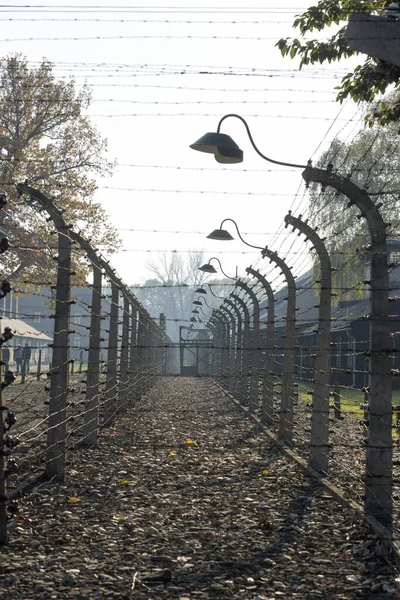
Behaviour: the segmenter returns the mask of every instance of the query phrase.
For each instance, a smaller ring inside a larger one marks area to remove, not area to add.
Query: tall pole
[[[265,350],[266,354],[265,358],[262,397],[262,413],[261,417],[264,423],[271,424],[274,422],[274,408],[273,404],[274,394],[274,382],[273,378],[274,364],[274,317],[275,307],[274,294],[271,286],[264,276],[258,271],[248,266],[245,271],[258,280],[263,286],[267,294],[268,301],[267,316],[267,325]]]
[[[250,330],[249,348],[250,346],[249,356],[250,382],[249,401],[249,409],[255,411],[258,407],[259,384],[260,362],[260,307],[258,299],[255,293],[247,284],[240,280],[235,284],[244,291],[250,298],[253,304],[253,326]]]
[[[139,400],[145,392],[145,377],[144,373],[145,351],[145,314],[139,310],[138,317],[137,342],[137,367],[136,371],[137,375],[137,381],[136,396],[135,400]]]
[[[371,255],[370,292],[371,304],[370,333],[370,354],[369,419],[366,455],[365,495],[365,511],[375,517],[383,524],[391,529],[393,504],[392,493],[393,488],[392,473],[392,391],[391,356],[392,348],[388,320],[389,287],[386,226],[379,211],[379,206],[375,205],[366,192],[349,180],[330,170],[308,167],[303,171],[303,177],[307,183],[316,182],[332,187],[346,196],[349,200],[348,207],[354,204],[359,208],[369,227],[371,243]]]
[[[122,333],[121,342],[120,371],[120,383],[118,399],[118,411],[121,411],[127,408],[128,394],[128,377],[129,349],[129,331],[130,309],[130,304],[129,297],[124,294],[123,303]]]
[[[230,346],[229,342],[230,334],[230,329],[229,322],[226,315],[221,309],[216,309],[214,313],[220,325],[220,382],[223,388],[229,388],[229,350]]]
[[[55,481],[63,482],[65,478],[66,444],[67,430],[67,408],[69,373],[70,300],[71,248],[70,226],[66,224],[61,212],[57,209],[52,201],[40,192],[25,184],[18,184],[17,189],[20,194],[28,194],[33,202],[37,202],[41,210],[45,210],[54,224],[57,231],[58,247],[56,294],[52,362],[52,366],[50,372],[50,391],[45,473],[46,477]]]
[[[129,365],[129,375],[130,375],[128,392],[129,394],[129,403],[134,404],[136,397],[138,368],[137,365],[137,335],[138,313],[138,308],[132,304],[131,309],[131,319],[130,342]]]
[[[7,449],[11,445],[8,432],[13,423],[9,418],[12,414],[8,412],[4,402],[3,390],[6,385],[12,382],[15,378],[12,372],[5,372],[4,381],[2,369],[0,366],[0,545],[6,544],[8,540],[7,496],[7,487],[6,483],[7,473],[7,464],[6,455],[8,454]],[[3,354],[1,348],[4,343],[12,338],[13,334],[10,328],[4,328],[0,340],[0,357],[3,358]],[[4,208],[7,204],[6,196],[2,194],[0,197],[0,209]],[[2,237],[3,247],[0,252],[2,254],[8,249],[8,245],[3,243],[9,241]],[[8,359],[5,363],[4,369],[8,369]],[[6,294],[4,294],[4,299],[6,298]]]
[[[47,435],[46,464],[45,470],[47,478],[57,481],[64,481],[65,473],[67,422],[67,405],[69,370],[70,297],[71,251],[71,242],[68,232],[68,227],[65,223],[56,225],[58,232],[58,261],[55,314],[54,325],[53,354],[50,383],[50,394],[49,415]]]
[[[237,305],[228,298],[224,302],[233,310],[236,316],[237,321],[236,330],[236,339],[234,370],[234,378],[233,395],[240,399],[241,395],[240,394],[241,390],[242,372],[243,346],[242,342],[243,330],[243,322],[241,313]]]
[[[88,446],[92,446],[97,442],[98,434],[98,417],[99,395],[100,348],[101,326],[101,311],[102,271],[99,263],[93,263],[93,278],[92,289],[91,312],[90,331],[88,357],[86,394],[86,402],[84,416],[84,437],[82,441],[83,445]]]
[[[231,293],[230,296],[238,306],[242,309],[244,317],[243,322],[242,351],[242,376],[240,390],[240,401],[244,406],[248,406],[249,402],[249,346],[250,332],[249,334],[250,326],[250,312],[244,300],[234,293]]]
[[[118,337],[119,292],[119,287],[115,281],[111,281],[111,299],[110,308],[109,331],[107,359],[107,367],[106,380],[104,394],[104,415],[103,424],[107,426],[111,425],[116,415],[118,391],[117,378]]]
[[[310,466],[319,472],[328,473],[329,445],[329,419],[330,381],[330,351],[331,323],[331,261],[323,240],[318,235],[306,222],[301,220],[300,215],[297,219],[290,212],[285,218],[286,226],[290,225],[304,235],[312,244],[318,255],[320,264],[320,293],[318,322],[312,403],[311,433],[310,448]]]
[[[227,316],[230,321],[229,350],[228,371],[229,375],[228,384],[228,388],[231,393],[234,394],[235,382],[236,340],[237,335],[236,330],[236,324],[234,315],[229,311],[228,307],[221,305],[220,310],[224,312]]]
[[[278,256],[277,253],[270,250],[266,247],[262,252],[262,256],[268,258],[278,266],[286,279],[288,293],[287,299],[286,323],[284,345],[284,353],[282,371],[281,409],[278,435],[280,439],[290,444],[293,442],[293,411],[294,389],[295,352],[296,332],[296,318],[295,314],[296,306],[296,286],[295,279],[290,269],[283,259]]]
[[[213,332],[213,351],[212,372],[212,376],[214,380],[218,381],[220,373],[220,360],[219,349],[221,345],[221,325],[219,320],[215,314],[215,311],[213,310],[209,323],[210,328]]]
[[[213,320],[213,314],[208,321],[208,327],[211,331],[212,335],[210,350],[210,375],[212,379],[215,379],[216,367],[216,345],[217,329],[215,323]]]

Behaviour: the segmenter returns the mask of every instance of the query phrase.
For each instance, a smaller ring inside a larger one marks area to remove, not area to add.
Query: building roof
[[[302,335],[313,335],[318,320],[319,312],[318,306],[319,298],[313,286],[312,270],[311,269],[296,279],[296,324],[303,329]],[[332,317],[331,330],[343,330],[351,327],[351,323],[368,315],[371,309],[369,293],[365,298],[348,302],[340,302],[338,308],[332,307]],[[274,294],[275,302],[275,328],[286,327],[287,285]],[[389,269],[389,296],[393,298],[400,297],[400,265]],[[390,237],[387,242],[389,252],[400,252],[400,240]],[[266,324],[267,314],[267,302],[263,301],[261,305],[261,320]]]
[[[318,309],[316,305],[318,302],[318,297],[313,286],[312,269],[305,273],[296,279],[296,319],[300,325],[305,325],[308,323],[315,323],[318,318]],[[274,294],[275,303],[275,328],[286,327],[287,295],[287,286],[283,286],[279,291]],[[267,320],[267,300],[261,303],[261,320],[263,323],[262,327],[264,327]]]
[[[52,341],[52,338],[41,332],[37,330],[23,321],[18,319],[6,318],[0,317],[0,324],[1,332],[7,327],[11,328],[12,332],[13,332],[15,337],[20,337],[33,339],[37,340],[48,341]]]

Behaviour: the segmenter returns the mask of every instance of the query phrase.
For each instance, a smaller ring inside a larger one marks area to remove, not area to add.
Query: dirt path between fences
[[[187,378],[164,378],[134,407],[118,417],[113,428],[103,431],[97,448],[75,454],[66,484],[42,484],[19,502],[19,513],[10,520],[10,544],[0,549],[0,598],[25,600],[54,598],[177,599],[183,600],[215,598],[265,600],[293,598],[304,600],[325,599],[400,598],[400,580],[384,549],[353,514],[349,513],[287,459],[238,407],[207,379]]]

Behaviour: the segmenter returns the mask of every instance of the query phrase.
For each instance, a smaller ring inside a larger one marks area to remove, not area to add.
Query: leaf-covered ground
[[[165,378],[135,406],[119,417],[113,428],[104,431],[97,448],[76,454],[66,484],[42,484],[19,502],[19,512],[10,522],[10,544],[0,549],[0,598],[25,600],[54,598],[177,599],[230,598],[260,600],[295,598],[300,600],[399,598],[400,580],[384,549],[359,520],[330,497],[326,490],[304,476],[255,425],[249,417],[207,379],[185,378]]]

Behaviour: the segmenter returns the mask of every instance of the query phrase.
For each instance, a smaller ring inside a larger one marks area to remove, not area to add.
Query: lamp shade
[[[195,293],[206,294],[207,294],[207,292],[202,286],[201,288],[197,288],[195,291]]]
[[[192,304],[200,306],[202,306],[202,303],[198,300],[194,300]]]
[[[197,309],[193,309],[191,312],[195,314],[199,314],[199,311]]]
[[[243,161],[243,152],[229,135],[215,132],[209,132],[204,135],[198,140],[190,146],[191,149],[214,154],[216,160],[220,163],[238,163]]]
[[[219,146],[216,151],[214,155],[217,162],[224,164],[232,164],[239,163],[243,162],[243,152],[240,148],[232,146]]]
[[[192,322],[197,322],[197,319],[195,317],[191,317],[190,320]]]
[[[214,231],[210,233],[207,237],[208,239],[224,241],[229,241],[234,239],[228,231],[223,229],[215,229]]]
[[[217,271],[211,264],[207,263],[199,267],[199,271],[200,270],[207,273],[217,273]]]

